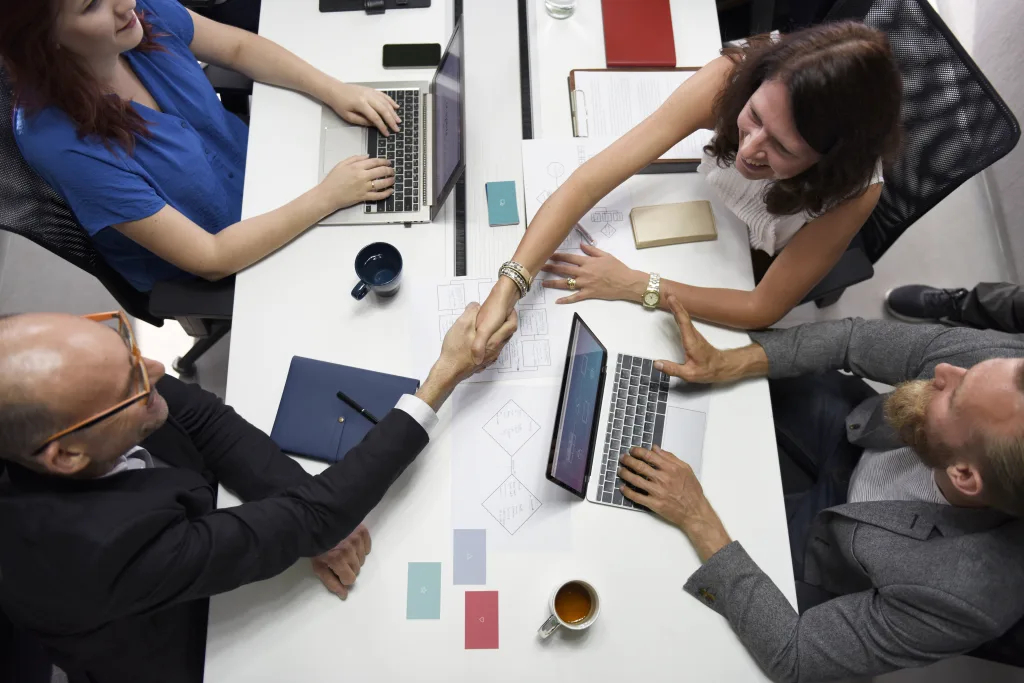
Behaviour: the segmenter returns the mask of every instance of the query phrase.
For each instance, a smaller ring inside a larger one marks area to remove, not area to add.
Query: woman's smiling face
[[[802,137],[796,127],[791,108],[788,88],[780,81],[770,80],[764,82],[751,96],[737,119],[739,134],[739,148],[736,155],[735,165],[740,174],[751,180],[769,179],[780,180],[797,176],[812,166],[822,157]]]
[[[143,38],[143,28],[135,12],[136,0],[63,0],[57,26],[57,41],[61,48],[86,59],[106,58],[117,55],[137,47]]]

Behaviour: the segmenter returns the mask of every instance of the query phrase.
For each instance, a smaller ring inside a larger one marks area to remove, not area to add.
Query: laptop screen
[[[434,131],[433,154],[433,189],[437,203],[442,202],[464,166],[463,99],[463,35],[461,20],[456,26],[452,37],[436,73],[432,86]]]
[[[597,431],[597,421],[608,353],[577,313],[573,321],[548,471],[548,479],[582,497],[586,495],[586,480],[592,460],[593,446]]]

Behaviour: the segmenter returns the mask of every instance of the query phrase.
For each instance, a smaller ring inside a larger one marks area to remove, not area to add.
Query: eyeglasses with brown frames
[[[132,371],[129,397],[113,406],[100,412],[89,418],[54,434],[44,441],[35,451],[36,455],[54,441],[77,431],[90,427],[139,402],[145,400],[147,405],[152,401],[152,389],[147,371],[127,317],[121,310],[111,312],[90,314],[81,317],[100,323],[105,323],[116,320],[118,333],[129,349]]]

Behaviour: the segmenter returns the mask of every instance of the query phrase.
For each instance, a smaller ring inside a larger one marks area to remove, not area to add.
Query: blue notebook
[[[337,391],[342,391],[380,420],[393,408],[403,394],[414,394],[420,385],[417,380],[295,356],[292,360],[271,436],[283,452],[331,463],[339,462],[351,448],[360,442],[374,424],[337,397]]]

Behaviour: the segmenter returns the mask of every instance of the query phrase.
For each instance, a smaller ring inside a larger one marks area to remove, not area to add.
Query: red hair
[[[50,106],[59,107],[75,124],[79,137],[97,136],[106,144],[116,142],[129,153],[133,152],[136,135],[148,137],[149,131],[145,121],[128,102],[109,93],[76,56],[58,47],[56,32],[61,0],[0,0],[0,58],[13,83],[15,102],[32,114]],[[140,10],[137,17],[143,29],[143,39],[135,49],[141,52],[163,51],[155,39],[158,35]]]

